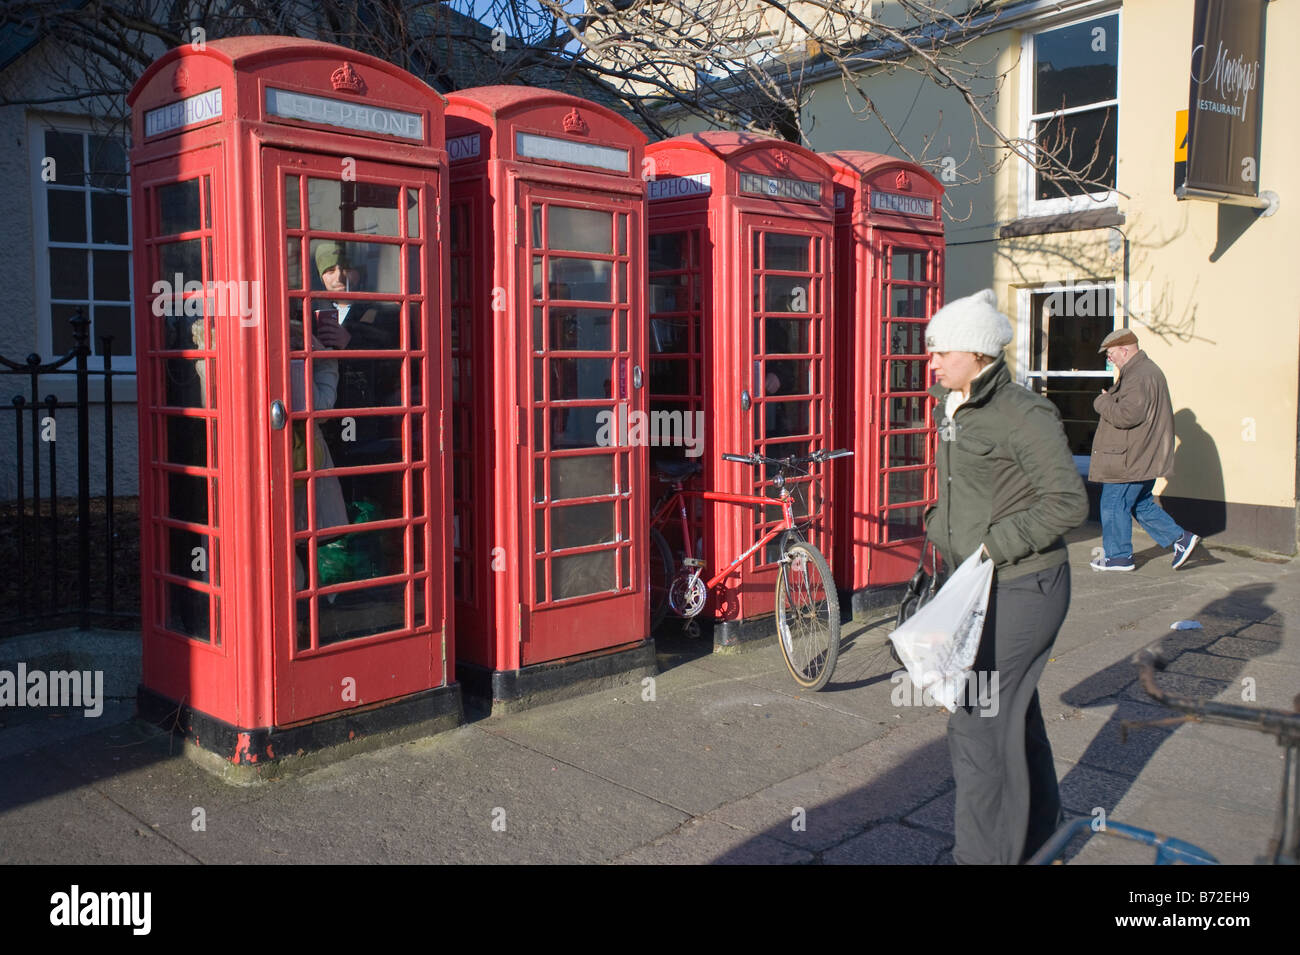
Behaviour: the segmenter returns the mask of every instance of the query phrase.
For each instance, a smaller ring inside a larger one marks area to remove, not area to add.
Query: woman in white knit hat
[[[1049,838],[1060,820],[1060,803],[1054,764],[1039,705],[1036,686],[1069,606],[1070,580],[1063,534],[1086,520],[1089,504],[1054,404],[1011,381],[1003,350],[1013,337],[1009,320],[997,308],[995,294],[990,288],[948,304],[934,315],[926,330],[926,345],[938,383],[930,393],[939,400],[933,413],[939,426],[937,503],[926,514],[927,535],[950,570],[978,549],[995,561],[995,574],[979,651],[973,669],[992,696],[958,708],[950,719],[948,734],[956,784],[954,860],[959,863],[1016,864],[1027,858]]]

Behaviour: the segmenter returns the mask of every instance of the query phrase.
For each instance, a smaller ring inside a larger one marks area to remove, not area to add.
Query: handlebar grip
[[[825,459],[828,460],[845,457],[853,456],[854,452],[847,449],[838,449],[826,453]]]
[[[723,460],[746,464],[751,463],[751,459],[749,456],[724,453],[721,456]]]
[[[1134,654],[1130,661],[1138,667],[1140,681],[1148,695],[1159,702],[1167,702],[1167,694],[1159,688],[1155,681],[1154,675],[1157,670],[1163,670],[1167,664],[1159,652],[1158,644],[1153,644]]]

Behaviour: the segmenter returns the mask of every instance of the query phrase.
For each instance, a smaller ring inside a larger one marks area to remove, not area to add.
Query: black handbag
[[[897,612],[896,629],[901,626],[935,595],[940,585],[940,576],[938,570],[937,554],[933,545],[927,541],[923,543],[915,573],[906,585],[904,595]],[[892,657],[897,663],[902,664],[892,640],[889,644]],[[931,570],[926,571],[925,560],[927,551],[929,549]]]

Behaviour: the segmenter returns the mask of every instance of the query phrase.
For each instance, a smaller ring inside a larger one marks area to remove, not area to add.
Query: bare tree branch
[[[565,0],[321,0],[117,0],[0,2],[0,28],[46,41],[35,57],[47,86],[25,99],[0,78],[0,103],[37,105],[76,101],[117,102],[153,60],[167,49],[203,37],[286,33],[317,38],[376,55],[421,76],[443,92],[480,84],[523,84],[569,91],[630,113],[654,136],[666,136],[684,119],[806,142],[809,99],[837,87],[851,113],[900,156],[957,175],[956,183],[978,182],[1016,156],[1035,170],[1043,187],[1068,196],[1112,191],[1114,155],[1102,145],[1113,118],[1109,113],[1095,142],[1084,142],[1058,111],[1027,137],[998,126],[995,110],[1009,72],[1019,64],[999,68],[996,55],[972,56],[972,45],[1000,27],[1002,3],[988,0],[592,0],[576,15]],[[917,77],[918,95],[926,85],[952,95],[948,118],[970,134],[941,148],[943,113],[928,133],[902,132],[908,117],[891,116],[873,91],[891,75],[895,89],[904,73]]]

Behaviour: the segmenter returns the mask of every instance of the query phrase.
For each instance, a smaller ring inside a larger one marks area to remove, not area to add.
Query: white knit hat
[[[925,344],[929,352],[970,352],[997,357],[1012,340],[1013,335],[1009,318],[997,310],[996,295],[992,289],[986,289],[972,295],[952,301],[937,311],[927,326]]]

